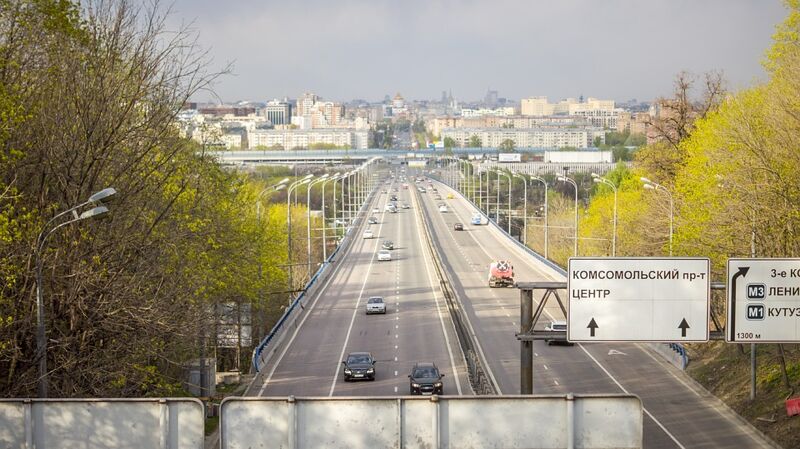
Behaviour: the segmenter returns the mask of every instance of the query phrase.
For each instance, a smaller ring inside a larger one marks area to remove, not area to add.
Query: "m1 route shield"
[[[742,342],[759,343],[800,343],[800,259],[735,259],[728,259],[727,282],[727,309],[726,341],[738,343]]]
[[[569,258],[567,291],[569,298],[567,339],[572,342],[705,342],[709,340],[708,320],[710,309],[710,260],[705,258]]]

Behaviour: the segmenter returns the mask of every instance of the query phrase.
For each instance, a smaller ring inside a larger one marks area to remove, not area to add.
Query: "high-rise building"
[[[309,92],[305,92],[297,101],[297,106],[296,115],[303,116],[311,114],[311,110],[313,107],[320,99],[317,95]]]
[[[267,119],[274,125],[285,125],[290,123],[292,114],[292,105],[286,100],[283,101],[275,99],[268,102],[265,108],[265,114]]]

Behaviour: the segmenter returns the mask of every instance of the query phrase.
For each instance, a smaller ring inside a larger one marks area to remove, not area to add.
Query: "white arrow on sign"
[[[608,351],[608,355],[624,355],[626,356],[627,354],[623,352],[616,350],[612,349]]]

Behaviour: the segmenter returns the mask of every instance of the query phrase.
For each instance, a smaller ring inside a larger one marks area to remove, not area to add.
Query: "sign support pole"
[[[533,341],[523,341],[520,344],[520,394],[533,394],[533,369],[532,365],[533,361]],[[531,332],[533,323],[533,290],[529,289],[520,289],[520,309],[521,319],[520,334]]]

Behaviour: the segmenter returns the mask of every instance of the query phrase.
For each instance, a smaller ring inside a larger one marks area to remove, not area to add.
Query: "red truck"
[[[514,286],[514,279],[513,266],[508,260],[500,260],[491,263],[489,267],[489,274],[488,279],[489,287],[506,286]]]

